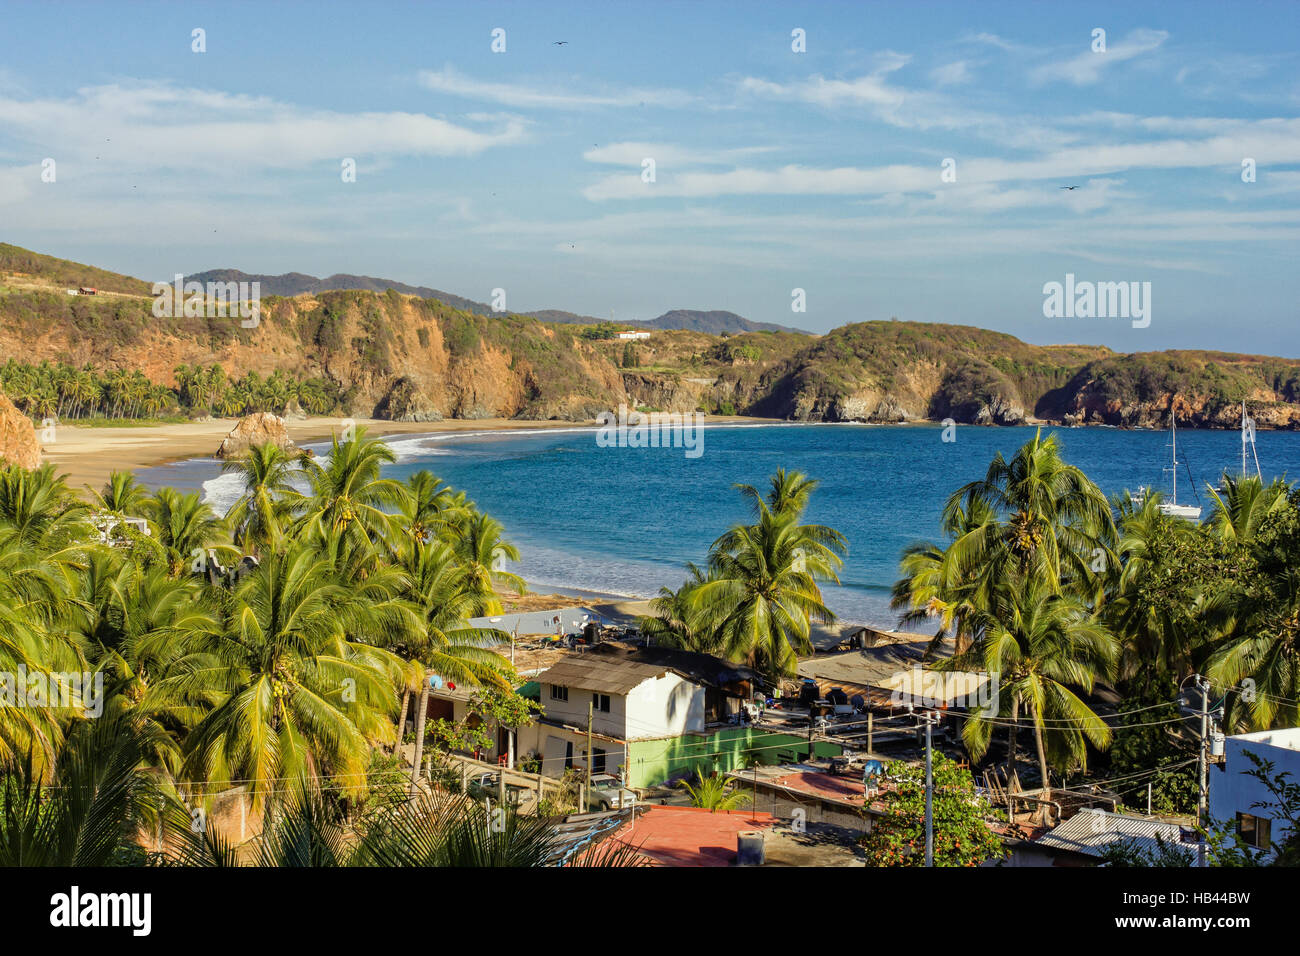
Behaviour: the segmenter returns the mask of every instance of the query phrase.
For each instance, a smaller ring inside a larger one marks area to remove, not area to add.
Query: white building
[[[652,743],[692,736],[687,752],[710,754],[715,747],[708,743],[719,728],[732,725],[741,706],[752,694],[759,677],[749,669],[707,655],[662,648],[608,642],[564,658],[536,677],[543,714],[535,724],[519,731],[519,754],[534,752],[541,756],[543,774],[560,777],[567,768],[585,764],[588,714],[591,718],[593,772],[618,774],[631,761],[630,778],[639,786],[643,774],[653,774],[654,758],[639,759],[639,751],[656,752]]]
[[[618,333],[617,338],[621,340],[635,340],[648,339],[652,333],[646,331],[626,330]]]
[[[1231,824],[1249,845],[1261,848],[1284,842],[1289,828],[1285,820],[1278,818],[1276,809],[1259,805],[1276,802],[1262,781],[1249,774],[1257,768],[1247,753],[1272,763],[1271,779],[1289,771],[1288,783],[1300,782],[1300,727],[1231,736],[1225,739],[1224,763],[1211,766],[1209,773],[1209,813],[1213,822]]]

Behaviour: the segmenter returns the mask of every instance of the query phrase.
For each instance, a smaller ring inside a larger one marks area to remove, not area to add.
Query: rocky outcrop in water
[[[222,442],[216,453],[216,458],[227,459],[244,454],[251,446],[273,443],[286,450],[294,450],[295,444],[289,437],[283,419],[271,413],[262,412],[249,415],[240,420]]]

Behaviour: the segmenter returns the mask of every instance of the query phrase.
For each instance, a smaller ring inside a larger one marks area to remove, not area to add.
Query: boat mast
[[[1242,436],[1242,456],[1241,474],[1244,479],[1247,472],[1247,466],[1246,445],[1248,437],[1247,426],[1247,420],[1246,403],[1243,399],[1242,406],[1242,420],[1241,424]]]
[[[1176,430],[1175,411],[1171,402],[1170,420],[1171,430],[1173,476],[1172,495],[1172,503],[1177,506],[1177,466],[1176,443]]]

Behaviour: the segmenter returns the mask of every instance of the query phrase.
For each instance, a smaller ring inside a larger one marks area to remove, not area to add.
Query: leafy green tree
[[[972,867],[1005,856],[1004,845],[985,820],[986,809],[980,802],[971,775],[941,753],[935,753],[932,762],[934,793],[932,801],[934,865]],[[876,799],[884,810],[873,818],[871,832],[862,840],[869,866],[924,866],[925,834],[924,824],[925,784],[924,767],[892,760],[886,767],[887,784]]]

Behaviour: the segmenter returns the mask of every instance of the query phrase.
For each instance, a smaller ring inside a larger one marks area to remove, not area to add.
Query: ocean
[[[744,482],[765,489],[768,477],[779,467],[802,471],[819,480],[806,520],[834,527],[847,537],[849,549],[840,585],[824,588],[828,605],[842,620],[891,627],[898,621],[887,605],[901,550],[914,540],[939,540],[939,515],[950,492],[982,475],[997,451],[1008,457],[1034,434],[1034,428],[958,426],[947,443],[939,425],[779,424],[725,424],[706,427],[701,455],[689,457],[683,448],[600,447],[594,427],[393,437],[390,443],[399,458],[385,473],[400,480],[423,468],[469,496],[504,524],[522,559],[514,568],[535,589],[653,597],[661,586],[677,587],[685,577],[684,562],[704,562],[711,542],[731,524],[747,519],[749,511],[733,485]],[[1169,492],[1169,433],[1098,428],[1056,428],[1067,461],[1082,468],[1107,494],[1147,485]],[[1240,469],[1241,439],[1237,431],[1178,431],[1179,457],[1189,464],[1195,485],[1180,468],[1179,502],[1211,505],[1206,488],[1225,468]],[[220,474],[220,463],[209,458],[146,469],[138,474],[146,484],[198,488],[220,512],[228,508],[238,493],[238,477]],[[1260,432],[1256,439],[1264,478],[1300,474],[1300,433]]]

